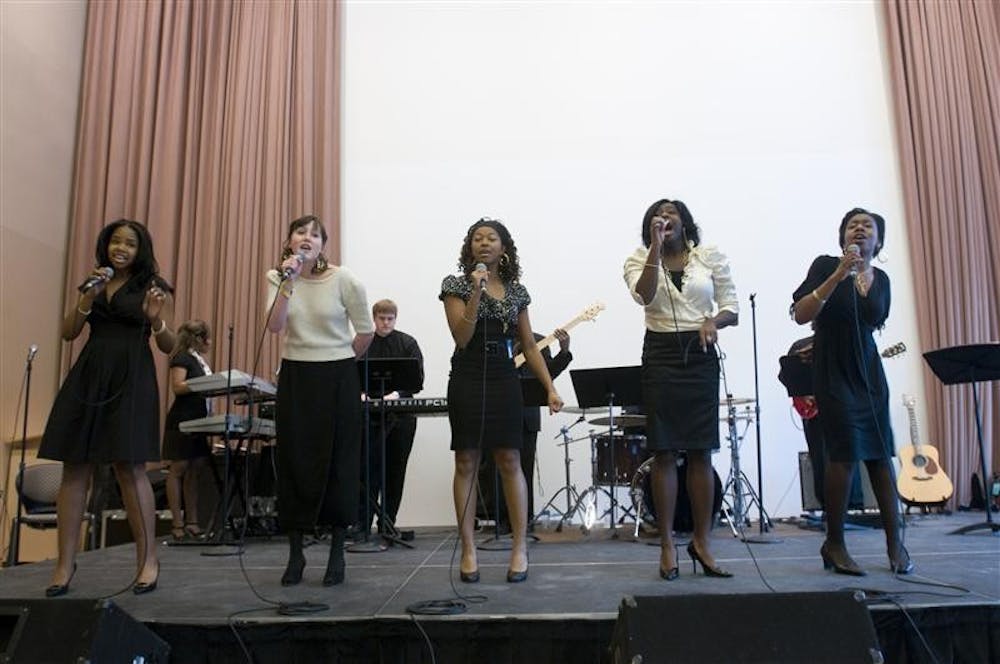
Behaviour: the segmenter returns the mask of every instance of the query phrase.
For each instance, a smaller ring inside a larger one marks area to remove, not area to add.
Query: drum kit
[[[595,523],[609,516],[614,538],[618,536],[615,528],[631,516],[636,526],[632,537],[637,537],[640,526],[656,529],[656,513],[652,498],[651,479],[654,457],[646,450],[645,415],[623,412],[587,419],[587,409],[566,406],[562,412],[579,414],[578,420],[567,426],[563,426],[557,436],[564,451],[565,485],[556,492],[535,518],[553,510],[561,517],[555,531],[561,531],[564,524],[576,515],[581,519],[583,532],[589,532]],[[742,526],[749,523],[750,507],[759,504],[759,498],[740,467],[739,448],[748,427],[755,419],[755,400],[751,398],[736,398],[728,395],[718,404],[726,411],[719,421],[726,424],[731,457],[731,466],[725,485],[714,471],[713,520],[724,515],[735,536],[739,537]],[[571,480],[569,446],[582,441],[590,441],[591,486],[580,493]],[[692,528],[690,504],[686,489],[685,473],[678,472],[678,497],[673,526],[676,532],[690,532]],[[576,438],[571,438],[570,429],[585,421],[591,425],[607,427]],[[606,498],[607,509],[598,516],[598,498],[602,493]],[[618,499],[618,488],[627,489],[630,499],[628,504]],[[677,463],[680,468],[685,463],[684,454],[679,454]],[[565,493],[565,510],[556,504]],[[740,422],[745,423],[742,433],[737,429]],[[616,511],[621,511],[621,518],[616,518]]]

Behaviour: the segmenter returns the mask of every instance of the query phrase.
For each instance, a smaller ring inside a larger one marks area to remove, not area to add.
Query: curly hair
[[[845,247],[845,233],[847,225],[850,219],[856,215],[863,214],[872,218],[876,226],[878,233],[878,241],[873,252],[873,257],[877,257],[881,250],[885,239],[885,222],[883,217],[878,214],[859,207],[855,207],[847,212],[842,219],[838,232],[838,239],[839,245],[843,250]]]
[[[471,244],[473,236],[476,230],[483,227],[488,227],[496,231],[500,238],[504,253],[499,262],[498,271],[500,278],[506,283],[517,282],[521,275],[521,270],[516,246],[512,237],[506,227],[499,220],[483,217],[470,226],[466,234],[460,254],[458,267],[467,278],[475,269],[476,261],[473,255]]]
[[[644,214],[641,232],[643,244],[647,248],[651,245],[650,223],[660,207],[665,204],[672,204],[677,210],[682,222],[683,236],[695,246],[700,245],[700,230],[687,206],[681,200],[661,199],[652,204]]]
[[[328,240],[328,235],[326,230],[321,221],[315,215],[306,215],[290,222],[286,238],[278,264],[275,268],[279,273],[282,271],[281,264],[286,260],[293,255],[293,253],[288,243],[295,231],[302,227],[314,224],[319,231],[323,242],[324,248]],[[320,274],[326,271],[329,267],[329,262],[323,253],[319,253],[315,264],[312,270],[312,274]]]
[[[159,276],[159,267],[154,254],[152,238],[146,226],[137,221],[125,219],[119,219],[105,226],[100,232],[96,241],[95,258],[98,266],[105,266],[111,263],[108,251],[111,239],[115,231],[122,227],[127,227],[135,233],[138,241],[136,256],[130,268],[132,277],[127,286],[131,289],[143,289],[148,288],[151,281],[167,292],[173,292],[173,287]]]
[[[187,321],[180,325],[177,331],[176,339],[174,348],[169,355],[171,359],[189,350],[194,347],[196,338],[205,341],[210,337],[210,328],[208,324],[202,320],[195,319]]]

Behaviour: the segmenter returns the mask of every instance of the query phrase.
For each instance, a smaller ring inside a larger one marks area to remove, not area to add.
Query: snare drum
[[[596,458],[596,469],[593,481],[595,485],[627,485],[638,470],[645,456],[645,445],[646,437],[642,435],[627,435],[617,434],[610,436],[604,434],[594,436],[594,442]]]

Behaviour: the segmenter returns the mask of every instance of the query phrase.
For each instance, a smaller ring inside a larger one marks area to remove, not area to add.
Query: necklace
[[[868,268],[859,272],[855,277],[855,283],[857,291],[863,296],[867,295],[873,280],[873,274],[870,273],[871,268]]]

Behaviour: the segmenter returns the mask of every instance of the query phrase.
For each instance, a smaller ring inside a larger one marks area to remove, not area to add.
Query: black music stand
[[[617,476],[614,445],[615,418],[613,409],[616,405],[622,407],[642,405],[641,366],[569,370],[579,408],[607,408],[609,420],[608,427],[610,461],[612,484],[607,492],[610,502],[609,510],[613,540],[618,537],[616,512],[618,501],[615,492]],[[593,493],[593,486],[581,495],[581,502],[588,493]]]
[[[930,351],[922,354],[933,372],[944,385],[950,385],[971,383],[974,400],[974,412],[980,456],[981,481],[985,490],[988,481],[985,457],[985,449],[979,407],[977,383],[1000,380],[1000,343],[964,345]],[[987,493],[986,522],[965,526],[957,529],[948,534],[963,534],[979,530],[989,530],[994,534],[1000,531],[1000,525],[992,521],[992,507]]]
[[[363,525],[364,541],[347,548],[351,552],[375,552],[384,551],[388,543],[397,543],[410,548],[415,548],[404,540],[386,513],[386,408],[379,408],[380,440],[380,475],[378,532],[383,541],[373,545],[369,540],[371,515],[370,506],[372,495],[370,488],[370,419],[371,399],[375,394],[380,399],[392,391],[416,392],[422,389],[422,380],[420,360],[414,357],[390,358],[370,358],[366,356],[356,364],[364,393],[368,396],[364,406],[365,446],[365,521]]]
[[[498,468],[494,462],[493,493],[493,499],[494,535],[478,544],[477,549],[490,551],[501,550],[509,550],[512,543],[500,531],[500,484]],[[522,394],[523,407],[542,407],[548,405],[548,394],[538,379],[531,376],[522,376],[520,381]],[[526,527],[534,521],[534,515],[526,514]],[[527,537],[533,541],[539,541],[538,537],[529,533]],[[527,483],[533,478],[525,478]]]

